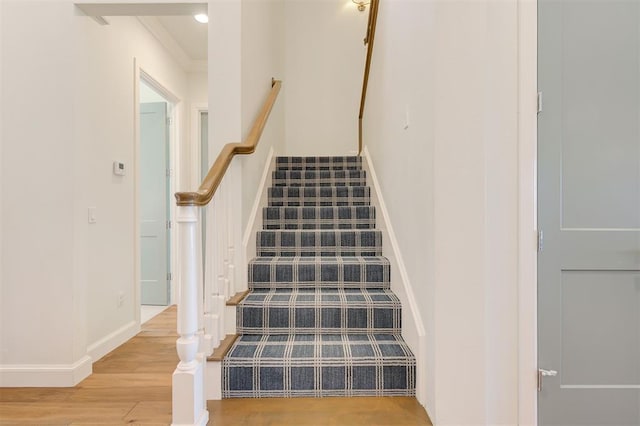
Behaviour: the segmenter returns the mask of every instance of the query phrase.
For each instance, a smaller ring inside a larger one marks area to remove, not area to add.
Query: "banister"
[[[205,206],[210,202],[222,180],[227,169],[232,160],[235,155],[246,155],[254,152],[259,141],[266,123],[280,90],[282,82],[278,80],[272,80],[272,87],[268,96],[245,141],[241,143],[229,143],[225,145],[208,172],[198,190],[194,192],[179,192],[175,194],[178,206]]]
[[[365,66],[361,99],[358,121],[359,130],[358,151],[358,155],[362,154],[363,144],[362,124],[364,115],[370,68],[375,38],[379,1],[380,0],[371,0],[368,21],[366,37],[365,37],[364,42],[367,46],[367,52]]]

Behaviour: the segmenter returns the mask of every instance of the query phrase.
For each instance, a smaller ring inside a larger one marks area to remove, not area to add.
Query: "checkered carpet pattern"
[[[360,157],[278,157],[268,193],[268,206],[263,209],[263,230],[257,233],[257,257],[249,261],[248,278],[250,292],[237,307],[237,330],[240,335],[223,361],[223,398],[364,396],[415,396],[415,357],[401,336],[402,304],[390,288],[390,263],[382,254],[382,233],[376,229],[376,218]]]
[[[382,256],[382,232],[375,230],[287,230],[282,231],[267,230],[257,232],[257,255],[261,257],[273,257],[277,256],[292,257],[326,257],[347,256],[351,257],[360,256],[370,257],[375,256]]]

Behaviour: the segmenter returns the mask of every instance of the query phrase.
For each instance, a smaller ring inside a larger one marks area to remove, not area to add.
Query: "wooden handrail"
[[[278,80],[272,80],[272,88],[268,96],[245,141],[241,143],[229,143],[225,145],[210,169],[199,188],[196,192],[179,192],[175,194],[178,206],[205,206],[210,202],[223,178],[228,167],[235,155],[246,155],[254,152],[259,141],[266,123],[280,90],[282,82]]]
[[[373,50],[375,40],[375,36],[378,12],[379,0],[371,0],[366,37],[365,37],[364,42],[367,46],[367,51],[364,74],[362,91],[359,115],[359,124],[358,156],[362,153],[363,143],[362,125],[364,113],[369,76],[370,69]]]

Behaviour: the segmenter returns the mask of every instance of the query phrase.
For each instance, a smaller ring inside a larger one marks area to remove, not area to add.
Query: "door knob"
[[[542,389],[542,385],[543,379],[545,377],[554,377],[558,375],[558,372],[554,370],[550,370],[540,369],[538,371],[538,376],[537,385],[538,391],[539,393]]]

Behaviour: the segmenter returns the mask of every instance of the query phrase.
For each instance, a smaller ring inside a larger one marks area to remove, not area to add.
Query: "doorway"
[[[151,316],[171,303],[172,264],[171,259],[171,204],[170,197],[172,184],[171,157],[171,142],[174,104],[148,75],[141,74],[139,85],[139,126],[140,142],[138,203],[139,207],[140,251],[140,298],[142,306],[154,306],[159,308],[143,308],[141,322],[145,321],[145,316]]]
[[[539,425],[640,425],[640,2],[620,0],[538,0],[538,85],[543,101],[538,120],[538,222],[541,233],[538,263],[538,357],[542,375],[538,407]]]

